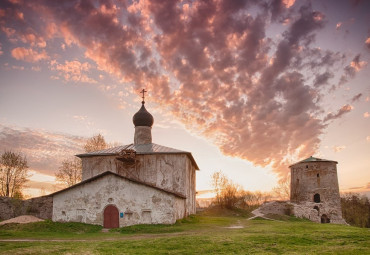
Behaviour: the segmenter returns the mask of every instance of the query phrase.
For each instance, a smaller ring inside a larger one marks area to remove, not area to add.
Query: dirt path
[[[259,217],[260,218],[261,218],[274,221],[282,222],[282,221],[266,217],[259,209],[258,207],[257,210],[256,208],[253,212],[252,210],[252,214],[253,214],[255,215],[251,217],[246,220],[251,220]]]

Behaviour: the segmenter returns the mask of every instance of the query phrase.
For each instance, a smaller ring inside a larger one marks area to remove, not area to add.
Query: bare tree
[[[224,175],[220,170],[219,172],[215,172],[212,176],[212,185],[216,193],[216,204],[220,205],[221,207],[225,207],[229,209],[235,208],[239,208],[252,210],[256,208],[265,202],[271,199],[270,193],[265,193],[258,191],[253,192],[244,190],[240,185],[235,183]]]
[[[89,138],[84,146],[84,148],[85,152],[89,152],[101,150],[106,149],[108,146],[103,136],[104,135],[99,134],[97,135],[92,136],[94,137]]]
[[[75,157],[76,158],[74,158],[70,160],[64,160],[61,165],[58,172],[56,174],[56,179],[59,183],[64,185],[68,187],[76,184],[81,181],[82,177],[82,164],[80,159]]]
[[[220,171],[219,172],[215,172],[212,176],[212,184],[216,192],[217,204],[218,204],[222,207],[225,207],[230,209],[237,206],[241,196],[240,195],[242,190],[241,186],[233,182],[229,179]]]
[[[76,184],[82,180],[82,164],[80,159],[76,157],[72,159],[68,159],[64,160],[59,168],[59,171],[55,174],[57,182],[68,187]],[[105,149],[115,144],[116,143],[110,144],[106,143],[105,139],[104,139],[103,135],[99,134],[91,137],[92,138],[87,139],[86,143],[84,147],[85,152],[91,152]]]
[[[28,169],[27,160],[25,156],[18,152],[17,153],[10,151],[6,151],[1,155],[0,162],[0,195],[8,197],[22,197],[22,190],[25,184],[28,180],[29,175],[28,174]]]
[[[273,196],[281,200],[289,200],[290,198],[290,176],[287,177],[279,181],[277,186],[272,189]]]

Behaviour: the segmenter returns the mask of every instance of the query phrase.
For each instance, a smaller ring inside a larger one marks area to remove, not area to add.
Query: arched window
[[[314,202],[316,203],[320,203],[321,199],[320,201],[320,194],[317,194],[317,192],[314,196]]]

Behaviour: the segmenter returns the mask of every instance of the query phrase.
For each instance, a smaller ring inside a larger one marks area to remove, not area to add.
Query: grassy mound
[[[24,224],[11,223],[0,226],[0,237],[14,238],[15,237],[19,238],[20,237],[62,237],[74,235],[97,233],[101,231],[102,227],[97,225],[93,225],[81,223],[77,223],[71,222],[66,223],[54,222],[50,220],[46,220],[42,222],[36,222]]]
[[[204,216],[223,217],[243,217],[247,218],[253,216],[250,210],[246,210],[238,208],[236,208],[230,209],[221,207],[217,205],[217,206],[208,207],[198,214]]]
[[[11,223],[0,226],[0,230],[10,230],[14,231],[33,232],[41,232],[62,233],[92,233],[96,232],[101,231],[102,227],[100,226],[81,223],[68,222],[66,223],[54,222],[50,220],[46,220],[42,222],[36,222],[24,224]]]

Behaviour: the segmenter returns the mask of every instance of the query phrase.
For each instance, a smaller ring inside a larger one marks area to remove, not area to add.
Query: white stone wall
[[[148,183],[157,187],[165,189],[186,196],[186,210],[185,215],[194,214],[196,213],[196,202],[195,198],[196,192],[196,171],[194,166],[186,154],[149,154],[147,155],[136,155],[136,165],[126,164],[120,161],[116,160],[116,156],[106,156],[88,157],[82,158],[83,170],[82,180],[85,180],[102,173],[106,171],[110,171],[129,178]]]
[[[116,156],[95,156],[93,157],[83,157],[82,160],[82,181],[86,180],[92,177],[100,174],[104,172],[109,171],[116,173],[117,172],[116,167]]]
[[[104,208],[110,204],[115,205],[119,211],[124,213],[124,217],[120,219],[120,227],[138,224],[173,224],[178,219],[183,217],[181,212],[185,211],[184,204],[184,200],[171,194],[143,185],[138,184],[122,178],[112,175],[106,175],[98,179],[81,185],[57,194],[53,198],[53,221],[70,222],[80,222],[92,224],[103,225],[103,218]]]

